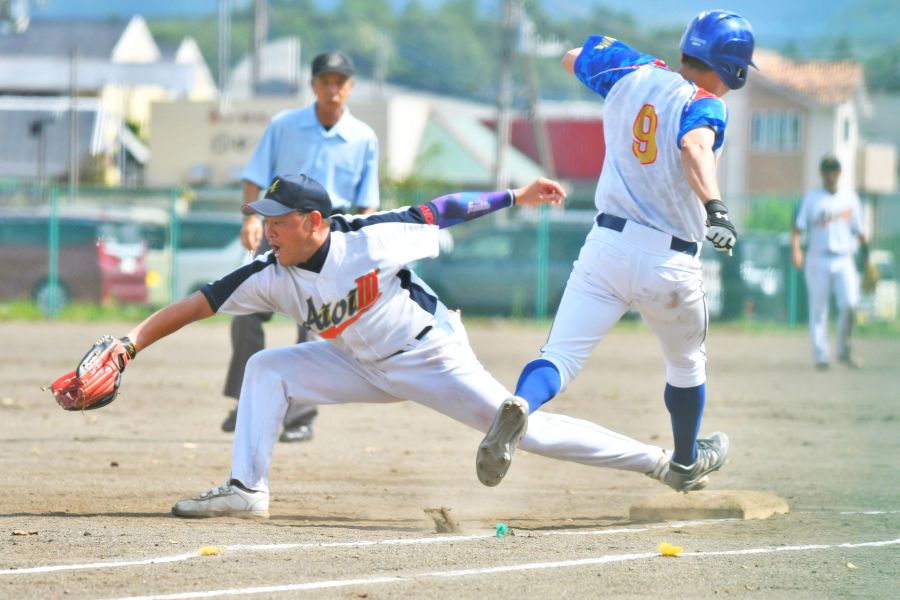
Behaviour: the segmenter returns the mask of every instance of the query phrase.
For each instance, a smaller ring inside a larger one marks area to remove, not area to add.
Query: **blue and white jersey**
[[[294,175],[302,173],[315,179],[328,191],[336,210],[349,212],[352,207],[375,208],[379,207],[378,140],[371,127],[354,117],[346,107],[339,121],[327,131],[319,121],[313,104],[305,108],[285,111],[276,115],[266,129],[242,174],[242,178],[265,190],[276,175]]]
[[[328,239],[312,258],[304,264],[286,267],[278,263],[273,253],[269,252],[221,279],[206,286],[202,291],[214,311],[233,315],[278,312],[289,316],[304,327],[336,345],[362,362],[371,362],[388,357],[408,346],[425,327],[443,322],[448,311],[434,293],[407,265],[417,260],[438,256],[438,227],[422,205],[363,216],[334,216]]]
[[[681,139],[689,131],[698,127],[710,127],[715,133],[714,151],[718,154],[723,144],[727,120],[726,106],[720,98],[686,80],[679,74],[670,70],[661,60],[639,52],[610,37],[595,35],[588,39],[575,63],[575,75],[588,87],[606,99],[603,120],[606,153],[595,196],[595,204],[599,211],[626,218],[689,241],[702,241],[705,236],[705,209],[690,187],[683,172],[680,150]]]
[[[807,193],[803,198],[795,219],[796,229],[807,234],[808,253],[812,255],[843,255],[855,252],[857,248],[858,237],[863,231],[861,206],[857,194],[849,190],[839,190],[833,194],[822,188],[816,188]]]

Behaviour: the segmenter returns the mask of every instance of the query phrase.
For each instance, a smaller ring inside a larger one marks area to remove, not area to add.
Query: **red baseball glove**
[[[58,404],[65,410],[90,410],[100,408],[109,404],[117,397],[121,381],[121,374],[130,359],[134,358],[136,351],[133,343],[126,337],[117,339],[111,336],[105,336],[96,342],[78,364],[75,371],[66,374],[54,381],[50,388]]]

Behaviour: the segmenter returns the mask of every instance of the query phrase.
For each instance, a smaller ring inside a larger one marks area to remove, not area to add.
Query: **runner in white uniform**
[[[859,364],[851,354],[850,340],[856,307],[859,301],[859,278],[854,261],[854,254],[858,245],[862,249],[865,263],[868,252],[868,242],[863,232],[861,208],[858,196],[851,190],[837,188],[841,170],[839,160],[828,154],[819,164],[824,186],[812,190],[803,197],[796,217],[792,234],[792,260],[797,269],[804,267],[808,298],[810,335],[816,369],[825,370],[829,368],[828,309],[830,291],[833,285],[838,311],[837,356],[839,361],[852,368],[858,368]],[[800,243],[802,233],[807,235],[807,250],[805,258]]]
[[[407,265],[438,254],[438,230],[514,204],[560,203],[565,193],[557,183],[545,179],[512,191],[451,194],[417,206],[363,216],[337,216],[327,219],[331,206],[327,192],[316,182],[302,175],[276,177],[263,199],[244,206],[244,212],[266,215],[266,236],[273,250],[189,297],[155,313],[128,334],[138,351],[189,323],[216,313],[247,314],[269,311],[285,314],[323,338],[319,341],[260,351],[248,361],[240,397],[231,471],[227,484],[176,504],[172,513],[182,517],[237,516],[268,516],[268,474],[272,452],[289,398],[312,404],[413,400],[485,432],[497,408],[510,393],[485,370],[472,352],[457,313],[449,311]],[[644,472],[652,470],[665,456],[661,448],[632,440],[589,422],[554,414],[536,414],[521,447],[545,456],[597,466]]]
[[[728,452],[728,437],[721,433],[697,440],[705,400],[707,311],[698,256],[702,240],[707,237],[718,250],[730,252],[737,238],[720,195],[716,175],[716,161],[724,140],[728,112],[720,96],[744,85],[754,46],[752,30],[747,20],[725,10],[700,13],[688,26],[681,41],[682,66],[679,72],[671,71],[663,62],[607,36],[595,35],[563,58],[563,66],[604,99],[604,132],[606,153],[596,193],[597,219],[577,259],[540,358],[527,364],[520,377],[514,397],[504,402],[478,452],[475,469],[484,485],[497,485],[507,471],[518,435],[532,426],[539,407],[554,397],[577,376],[593,348],[631,307],[638,310],[661,345],[666,365],[665,402],[672,419],[674,450],[671,460],[648,474],[683,492],[705,487],[709,473],[722,467]]]

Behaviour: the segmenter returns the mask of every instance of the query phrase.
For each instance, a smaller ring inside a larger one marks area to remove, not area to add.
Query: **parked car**
[[[176,284],[172,300],[178,300],[202,288],[206,283],[216,280],[239,266],[249,259],[249,253],[242,245],[239,238],[242,222],[241,213],[235,212],[210,212],[188,213],[179,216],[178,227],[178,244],[175,253]],[[172,246],[169,242],[170,224],[146,220],[141,226],[144,238],[149,245],[148,266],[148,282],[152,303],[156,305],[167,304],[170,300]]]
[[[240,232],[242,224],[242,218],[238,211],[226,213],[190,213],[184,216],[180,224],[180,238],[179,249],[176,260],[177,274],[176,299],[182,298],[200,289],[208,283],[217,280],[249,260],[250,255],[240,242]]]
[[[139,228],[124,215],[100,210],[94,211],[63,211],[58,215],[59,237],[57,307],[62,307],[71,302],[142,304],[147,301],[145,262],[146,247],[142,240]],[[5,211],[0,214],[0,299],[32,299],[46,310],[50,308],[51,286],[49,275],[50,217],[45,211]]]
[[[511,223],[494,222],[453,230],[453,243],[443,245],[452,249],[443,251],[437,259],[420,261],[414,269],[434,290],[448,307],[475,314],[511,316],[530,316],[535,314],[538,270],[538,222],[518,221]],[[558,305],[572,266],[591,226],[590,218],[573,221],[550,222],[547,273],[547,311],[552,315]]]
[[[420,261],[414,269],[435,291],[447,306],[475,314],[511,316],[530,316],[535,314],[538,265],[538,222],[521,221],[507,224],[499,223],[448,230],[454,233],[453,243],[442,243],[441,255],[435,260]],[[570,273],[595,216],[592,211],[567,211],[562,218],[556,217],[550,222],[547,273],[547,309],[550,316],[557,308]],[[723,310],[724,298],[721,261],[710,244],[704,244],[702,253],[704,286],[710,318],[718,318]],[[635,318],[637,313],[628,313]]]

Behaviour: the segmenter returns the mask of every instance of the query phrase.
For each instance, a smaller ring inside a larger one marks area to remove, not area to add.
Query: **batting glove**
[[[707,216],[706,224],[708,228],[706,237],[713,245],[717,251],[726,252],[730,253],[736,242],[737,238],[736,230],[727,215],[728,210],[724,203],[720,200],[710,200],[705,205]]]

